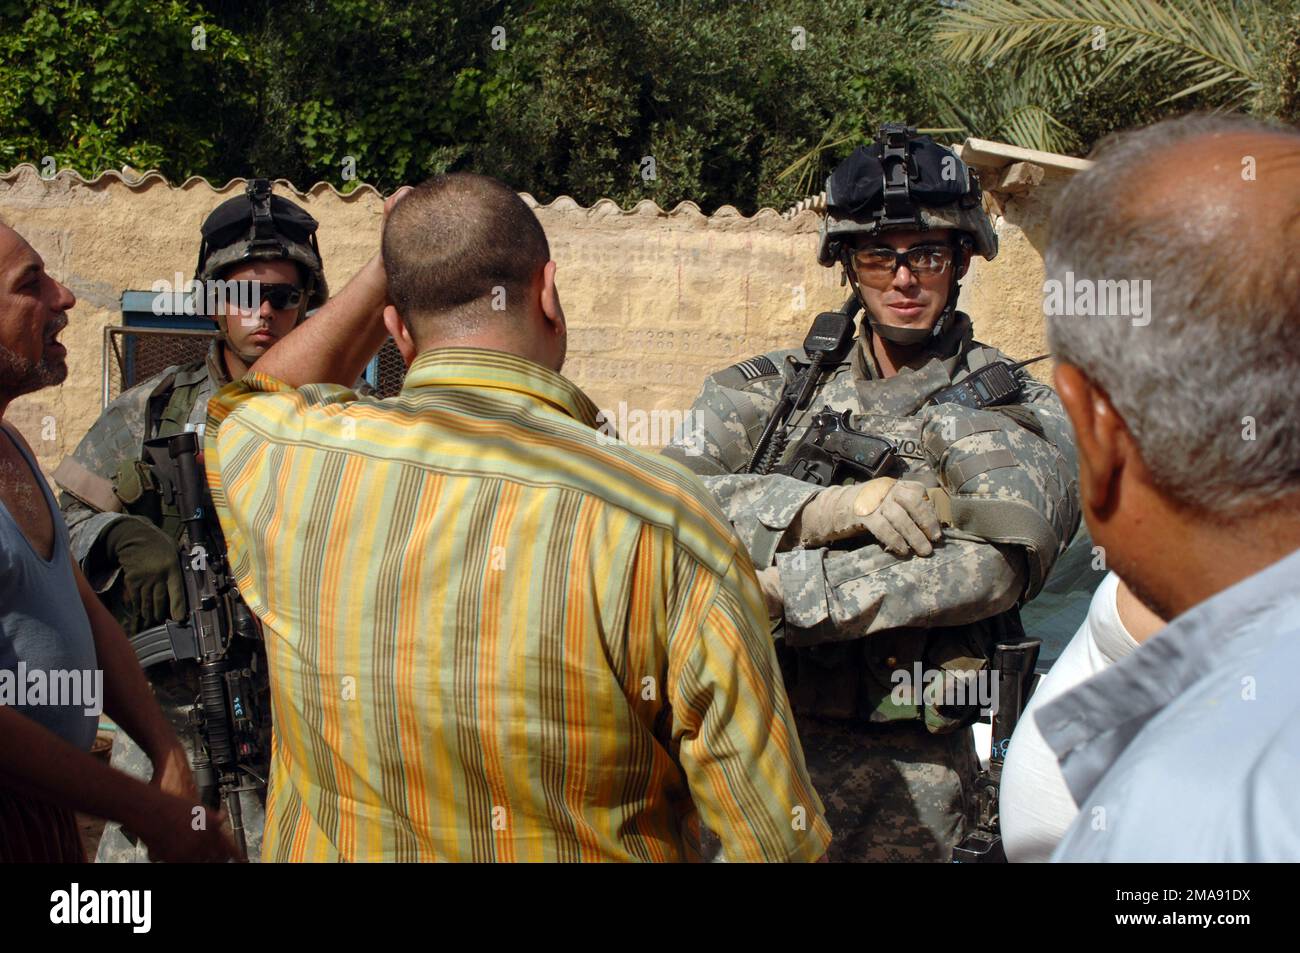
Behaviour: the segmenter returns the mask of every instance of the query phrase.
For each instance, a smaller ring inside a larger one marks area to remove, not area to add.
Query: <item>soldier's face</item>
[[[219,319],[226,337],[227,346],[247,363],[252,363],[292,330],[306,304],[276,309],[264,295],[256,311],[241,310],[233,306],[229,308],[229,313]],[[298,267],[290,261],[257,261],[240,265],[221,275],[223,281],[260,281],[263,285],[286,284],[301,288],[302,282]]]
[[[924,231],[893,231],[859,242],[854,252],[863,252],[879,248],[902,252],[915,248],[948,249],[948,265],[940,272],[922,273],[902,263],[890,276],[888,269],[869,272],[857,264],[858,256],[854,257],[854,270],[865,305],[878,322],[888,325],[911,328],[931,328],[946,305],[955,267],[962,275],[969,260],[968,252],[957,258],[951,257],[952,231],[948,229]]]
[[[27,242],[11,228],[0,225],[0,392],[10,398],[61,383],[67,376],[66,348],[55,338],[68,324],[67,312],[77,301],[71,291],[46,273],[43,260]]]

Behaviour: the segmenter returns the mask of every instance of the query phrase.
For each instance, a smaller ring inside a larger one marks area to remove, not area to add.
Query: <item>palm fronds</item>
[[[1261,83],[1261,8],[1257,0],[1162,0],[968,0],[963,4],[944,10],[935,34],[947,57],[959,62],[993,65],[1001,61],[1013,68],[1029,62],[1058,63],[1090,58],[1103,60],[1104,66],[1089,82],[1101,83],[1122,69],[1135,74],[1151,69],[1174,75],[1185,85],[1163,101],[1168,102],[1211,89],[1226,107],[1239,104],[1258,91]]]

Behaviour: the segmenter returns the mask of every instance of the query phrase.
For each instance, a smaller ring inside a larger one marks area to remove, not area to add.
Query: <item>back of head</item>
[[[511,188],[491,177],[468,173],[453,173],[434,177],[414,188],[392,211],[384,227],[382,254],[392,302],[421,346],[432,340],[454,340],[489,331],[501,332],[523,331],[533,286],[550,257],[549,245],[537,216]]]
[[[1300,490],[1300,251],[1300,132],[1236,116],[1193,114],[1109,138],[1094,151],[1095,165],[1070,180],[1053,211],[1046,260],[1045,306],[1049,341],[1056,358],[1077,368],[1107,394],[1135,440],[1156,484],[1173,502],[1206,512],[1245,515]]]

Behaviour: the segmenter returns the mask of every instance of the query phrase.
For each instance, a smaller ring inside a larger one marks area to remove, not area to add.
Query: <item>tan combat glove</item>
[[[923,557],[933,554],[932,543],[941,540],[940,519],[924,485],[919,482],[880,477],[861,484],[828,488],[819,492],[800,512],[799,546],[809,548],[868,533],[885,549],[895,556],[904,557],[913,553]]]

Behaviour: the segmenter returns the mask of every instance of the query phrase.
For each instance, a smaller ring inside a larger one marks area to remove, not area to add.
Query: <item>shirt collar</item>
[[[1081,804],[1142,728],[1200,679],[1240,654],[1244,642],[1254,636],[1286,631],[1300,612],[1300,549],[1183,613],[1130,655],[1039,709],[1036,719],[1042,735],[1057,756],[1075,802]]]
[[[581,389],[561,375],[518,355],[491,349],[463,347],[434,348],[419,354],[410,366],[401,393],[428,387],[463,387],[492,388],[527,395],[543,402],[592,428],[598,427],[596,406]]]

